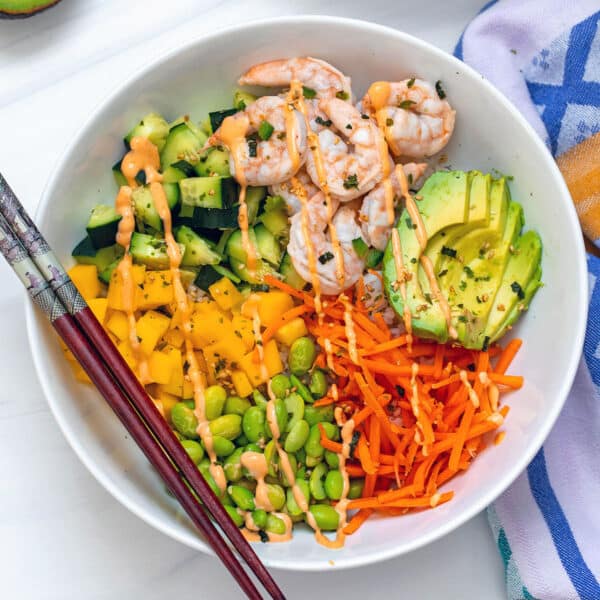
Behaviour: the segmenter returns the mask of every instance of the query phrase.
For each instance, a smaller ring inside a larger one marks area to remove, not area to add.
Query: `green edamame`
[[[279,469],[279,478],[282,484],[286,487],[290,487],[291,483],[288,479],[283,469],[280,468],[280,459],[278,456],[277,460],[277,464]],[[297,469],[297,460],[293,454],[288,454],[288,458],[290,465],[291,469],[295,476]]]
[[[180,442],[185,450],[194,463],[198,465],[204,456],[204,450],[201,445],[201,444],[194,440],[185,439]]]
[[[259,445],[255,443],[249,443],[245,445],[244,450],[247,452],[251,452],[262,453],[263,451]]]
[[[306,472],[306,467],[302,466],[296,471],[296,481],[302,480],[306,480],[307,470]]]
[[[286,526],[284,521],[278,517],[274,515],[269,513],[266,520],[265,529],[268,532],[275,534],[282,535],[286,533]]]
[[[276,484],[267,484],[267,495],[269,500],[275,511],[278,511],[282,509],[285,503],[286,499],[285,491],[280,485]]]
[[[304,446],[308,438],[310,432],[310,428],[308,424],[305,420],[298,420],[287,435],[284,446],[285,451],[289,453],[294,453]]]
[[[271,441],[267,443],[264,449],[264,454],[268,469],[268,474],[273,477],[277,477],[276,462],[276,448],[275,443],[272,439]]]
[[[316,504],[309,507],[310,513],[312,513],[319,528],[325,531],[333,531],[337,530],[339,523],[339,515],[333,507],[327,504]]]
[[[263,529],[266,525],[267,519],[267,512],[262,509],[255,509],[251,514],[252,519],[254,523],[259,529]]]
[[[210,472],[210,461],[205,457],[198,466],[198,468],[204,478],[211,488],[214,493],[219,497],[221,496],[221,491]]]
[[[228,514],[232,520],[236,525],[239,528],[243,527],[244,523],[244,517],[239,513],[235,507],[227,505],[225,505],[225,509]]]
[[[231,485],[226,489],[229,495],[237,506],[243,510],[251,511],[255,509],[255,505],[254,496],[251,491],[244,487],[237,485]]]
[[[212,385],[205,389],[205,414],[207,420],[211,421],[221,416],[227,397],[226,389],[219,385]]]
[[[320,463],[314,468],[309,481],[310,492],[316,500],[324,500],[327,496],[324,486],[324,479],[327,473],[327,467],[324,463]]]
[[[281,399],[277,398],[274,402],[275,411],[275,415],[277,424],[278,434],[279,432],[278,439],[282,436],[285,431],[288,419],[288,415],[285,402]],[[267,437],[271,438],[273,437],[273,433],[271,429],[270,423],[267,423],[266,431]]]
[[[291,416],[288,420],[286,427],[286,431],[289,432],[293,428],[295,424],[303,418],[305,409],[305,403],[302,397],[297,392],[292,392],[285,398],[285,403],[287,411]]]
[[[286,504],[287,512],[292,516],[298,516],[303,514],[302,510],[299,506],[294,495],[292,488],[288,488],[286,492]],[[301,480],[297,480],[296,483],[298,487],[301,491],[305,499],[308,505],[310,501],[310,491],[308,482]]]
[[[244,448],[238,448],[225,459],[223,466],[225,476],[229,482],[238,482],[242,477],[242,473],[241,456],[244,452]]]
[[[226,457],[232,454],[236,450],[235,446],[233,442],[221,436],[214,435],[212,438],[213,445],[213,449],[215,453],[218,457]]]
[[[242,433],[242,416],[234,414],[220,416],[209,423],[211,433],[215,436],[220,436],[232,441]]]
[[[335,469],[339,468],[339,455],[334,452],[333,452],[326,450],[324,454],[325,460],[330,468]]]
[[[348,495],[348,499],[356,499],[361,497],[363,492],[364,484],[364,479],[350,479],[350,483]]]
[[[171,420],[176,430],[187,439],[198,439],[197,431],[198,421],[192,409],[187,406],[184,402],[178,402],[171,408]]]
[[[315,369],[311,375],[309,389],[313,397],[317,399],[322,398],[327,392],[328,387],[325,373],[319,369]]]
[[[332,500],[338,500],[341,498],[343,490],[343,478],[341,473],[338,469],[334,469],[329,471],[326,476],[324,486],[325,491],[328,498]]]
[[[253,392],[253,398],[255,405],[265,410],[267,404],[267,400],[263,394],[257,389],[256,388]]]
[[[304,336],[295,340],[290,347],[288,362],[290,370],[294,375],[302,375],[308,372],[311,368],[316,357],[316,348],[312,339],[308,337]]]
[[[242,417],[246,411],[252,406],[249,400],[245,398],[241,398],[238,396],[229,396],[225,402],[223,410],[224,414],[236,414]]]
[[[306,406],[304,413],[304,418],[310,426],[312,426],[320,422],[333,422],[334,418],[334,411],[333,406],[328,406],[318,407],[310,406]]]
[[[291,382],[294,390],[299,394],[306,403],[313,404],[314,400],[308,388],[299,378],[292,374],[290,377]]]
[[[317,465],[323,462],[323,458],[322,456],[318,457],[308,456],[307,454],[305,461],[306,467],[311,468],[315,467]]]
[[[321,432],[318,424],[314,424],[310,429],[309,434],[305,443],[304,448],[307,455],[315,458],[322,457],[324,453],[324,449],[320,442]]]
[[[241,447],[246,446],[249,442],[249,441],[243,432],[242,434],[233,440],[236,447]]]
[[[274,395],[278,398],[284,399],[286,397],[292,386],[289,378],[285,375],[281,374],[276,374],[271,380],[271,389]]]
[[[257,442],[262,439],[265,440],[265,421],[266,419],[264,411],[258,406],[253,406],[246,411],[242,419],[242,427],[245,435],[250,442]]]

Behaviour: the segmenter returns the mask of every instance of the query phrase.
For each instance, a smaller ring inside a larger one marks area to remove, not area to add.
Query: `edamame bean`
[[[312,513],[319,528],[325,531],[333,531],[337,530],[339,523],[339,515],[333,507],[327,504],[316,504],[309,507],[310,513]]]
[[[210,472],[210,461],[205,457],[198,466],[200,472],[211,488],[214,493],[219,497],[221,496],[221,491],[215,481]]]
[[[290,432],[287,435],[284,446],[285,452],[292,453],[297,451],[304,446],[308,438],[310,432],[310,428],[308,424],[305,420],[299,420],[292,428]]]
[[[319,369],[315,369],[311,375],[309,389],[313,397],[317,399],[322,398],[327,392],[328,387],[325,373]]]
[[[269,475],[273,477],[277,477],[276,460],[276,448],[275,444],[273,440],[269,441],[264,448],[264,453]]]
[[[196,430],[198,426],[198,421],[192,409],[187,406],[184,402],[178,402],[171,408],[171,420],[176,430],[187,439],[199,439]]]
[[[303,398],[297,392],[292,392],[285,398],[285,403],[288,414],[291,414],[291,418],[289,418],[286,426],[286,431],[289,432],[293,428],[296,423],[302,419],[304,415],[305,405]]]
[[[205,413],[207,420],[211,421],[221,416],[225,402],[226,402],[227,396],[226,390],[221,385],[212,385],[205,389]]]
[[[251,407],[250,401],[244,398],[241,398],[237,396],[231,396],[226,399],[223,411],[226,414],[235,414],[243,416],[246,411]]]
[[[323,481],[327,473],[327,466],[323,463],[321,463],[315,467],[310,477],[309,484],[311,495],[317,500],[324,500],[327,496],[323,483]]]
[[[265,413],[259,406],[253,406],[246,411],[242,419],[242,427],[245,435],[250,442],[257,442],[262,439],[265,439]]]
[[[338,500],[341,498],[343,490],[343,479],[342,475],[340,471],[336,469],[328,471],[325,479],[324,488],[328,498],[332,500]]]
[[[322,422],[333,422],[334,418],[334,411],[333,406],[328,406],[318,407],[310,406],[306,406],[304,413],[304,418],[308,423],[311,427],[317,423]]]
[[[242,417],[235,414],[230,415],[223,415],[210,422],[209,427],[213,436],[220,436],[232,441],[242,433]]]
[[[316,457],[308,456],[307,454],[305,462],[307,468],[312,468],[319,464],[323,462],[323,457]]]
[[[254,523],[259,529],[263,529],[266,525],[267,519],[267,512],[262,509],[257,509],[252,512],[251,516]]]
[[[269,500],[272,505],[274,510],[278,511],[282,509],[284,505],[286,500],[286,496],[284,490],[280,485],[276,484],[267,484],[267,495]]]
[[[274,515],[269,513],[266,520],[265,529],[268,532],[275,534],[282,535],[286,533],[286,526],[284,521],[278,517]]]
[[[278,434],[279,432],[278,439],[284,434],[288,419],[288,415],[286,407],[284,400],[277,398],[274,402],[275,411],[275,415],[277,424]],[[273,432],[271,431],[271,427],[269,423],[267,423],[266,431],[269,438],[273,437]]]
[[[233,440],[235,445],[238,447],[242,447],[246,446],[249,442],[249,441],[243,432],[242,434]]]
[[[255,403],[255,405],[265,410],[267,404],[267,400],[263,394],[257,389],[256,388],[253,392],[253,399]]]
[[[226,457],[232,454],[236,450],[235,446],[233,442],[221,436],[213,435],[212,440],[214,453],[219,457]],[[204,442],[202,442],[202,443],[204,447]]]
[[[288,362],[290,370],[294,375],[302,375],[308,372],[311,368],[316,357],[316,348],[312,339],[308,337],[304,336],[295,340],[290,347]]]
[[[236,505],[243,510],[251,511],[255,509],[255,504],[254,497],[251,491],[244,487],[237,485],[232,485],[227,488],[228,493]]]
[[[296,472],[296,481],[302,480],[306,480],[306,468],[302,466]]]
[[[292,374],[290,378],[293,388],[302,398],[306,403],[313,404],[314,400],[308,388],[299,378]]]
[[[185,439],[180,442],[186,451],[188,455],[196,465],[200,463],[204,456],[204,450],[201,445],[197,441]]]
[[[327,422],[323,422],[321,425],[325,432],[328,439],[336,441],[340,440],[340,434],[339,427],[332,423]]]
[[[238,448],[225,459],[223,466],[224,472],[226,477],[229,482],[238,482],[242,477],[242,473],[241,456],[245,450],[242,448]]]
[[[243,516],[239,513],[235,507],[227,505],[225,505],[225,509],[228,514],[237,527],[240,528],[244,526],[244,520]]]
[[[251,491],[253,495],[255,495],[256,485],[256,481],[244,478],[243,478],[237,482],[236,485],[244,487]]]
[[[244,448],[246,452],[251,452],[262,453],[263,451],[261,447],[258,444],[254,443],[247,443]]]
[[[315,458],[322,457],[324,453],[324,449],[320,442],[321,432],[319,428],[319,424],[314,424],[310,429],[309,434],[305,443],[304,448],[307,455]]]
[[[303,514],[302,510],[297,503],[292,488],[288,488],[286,492],[286,504],[287,512],[292,516],[298,516]],[[308,482],[301,480],[297,480],[296,483],[299,489],[300,489],[306,500],[307,504],[310,502],[310,491]]]
[[[334,452],[333,452],[326,450],[324,454],[325,460],[330,468],[335,469],[339,468],[339,456]]]
[[[271,389],[274,395],[278,398],[284,399],[287,395],[292,386],[289,378],[285,375],[281,374],[276,374],[271,380]]]
[[[350,479],[350,483],[348,495],[348,499],[356,499],[361,497],[363,491],[364,485],[364,479]]]
[[[190,399],[186,400],[182,400],[183,404],[184,404],[189,408],[193,410],[194,410],[195,406],[195,402],[194,399]]]
[[[282,484],[286,487],[291,486],[291,482],[288,479],[284,471],[280,465],[280,459],[278,456],[277,461],[279,472],[279,477]],[[297,460],[293,454],[289,454],[288,458],[294,477],[297,470]]]

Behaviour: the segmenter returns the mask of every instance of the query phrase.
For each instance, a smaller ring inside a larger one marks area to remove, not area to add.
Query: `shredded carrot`
[[[369,509],[364,509],[358,511],[352,518],[348,523],[343,530],[343,534],[350,535],[356,532],[360,527],[369,517],[373,511]]]
[[[508,344],[501,354],[499,359],[494,370],[498,374],[504,375],[521,346],[522,344],[522,340],[518,338],[513,338]]]
[[[289,321],[304,314],[312,310],[312,307],[303,304],[293,308],[282,314],[280,318],[266,328],[262,335],[263,343],[266,344],[275,334],[279,329]]]

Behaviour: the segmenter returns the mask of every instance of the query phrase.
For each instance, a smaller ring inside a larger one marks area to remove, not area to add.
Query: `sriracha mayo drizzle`
[[[155,207],[162,221],[175,301],[180,315],[184,335],[188,375],[193,385],[195,406],[194,412],[198,421],[197,431],[203,442],[210,462],[209,470],[220,490],[224,491],[226,487],[226,480],[223,469],[218,463],[213,444],[213,437],[206,417],[203,375],[199,367],[192,343],[191,332],[192,328],[190,318],[191,306],[181,279],[179,266],[182,258],[180,249],[173,236],[172,229],[171,213],[161,181],[163,176],[158,172],[160,161],[157,147],[144,137],[134,137],[131,141],[131,151],[123,159],[122,170],[130,185],[134,185],[136,174],[141,170],[145,171]]]
[[[469,382],[467,373],[465,370],[461,370],[459,373],[460,380],[465,386],[468,392],[469,398],[475,408],[479,407],[480,401],[478,395],[473,388]]]

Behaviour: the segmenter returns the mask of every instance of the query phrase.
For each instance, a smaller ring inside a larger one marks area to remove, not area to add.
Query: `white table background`
[[[17,281],[4,262],[0,261],[0,564],[0,597],[13,600],[127,600],[239,598],[241,593],[217,561],[177,543],[149,527],[114,500],[82,466],[62,436],[48,408],[36,378],[24,330],[24,296]],[[289,0],[168,0],[64,0],[57,8],[24,21],[0,21],[0,169],[29,211],[33,212],[51,171],[66,144],[96,104],[126,78],[162,52],[212,29],[251,19],[298,13],[349,16],[397,27],[451,51],[464,26],[479,9],[484,0],[303,0],[297,3]],[[502,564],[483,513],[448,536],[412,554],[374,566],[349,571],[306,574],[278,571],[274,574],[289,598],[342,598],[496,599],[505,598]]]

